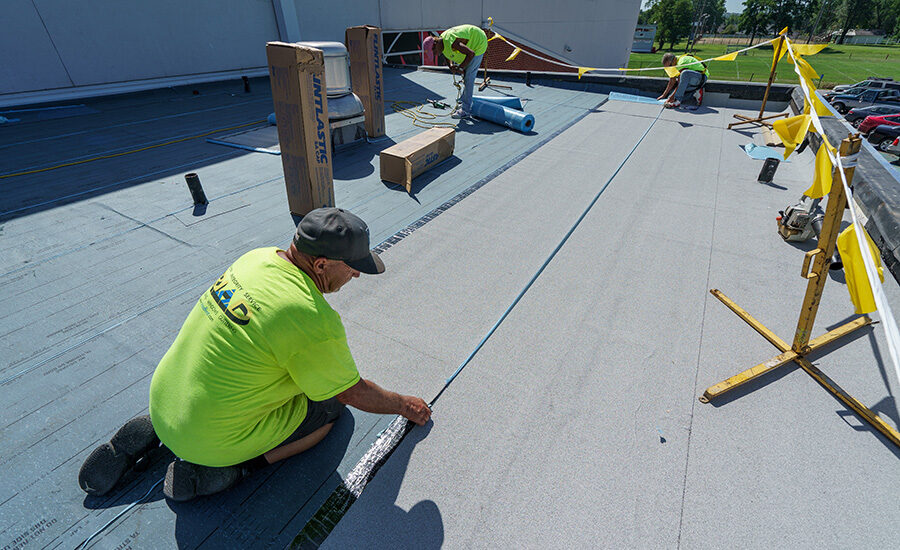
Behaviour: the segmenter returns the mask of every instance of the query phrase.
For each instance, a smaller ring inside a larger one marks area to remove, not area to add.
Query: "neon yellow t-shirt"
[[[346,340],[346,334],[338,313],[332,309],[310,278],[300,269],[277,255],[278,248],[255,249],[242,256],[201,296],[154,373],[150,389],[150,414],[154,428],[161,441],[182,459],[206,466],[229,466],[251,459],[272,449],[293,433],[307,415],[307,399],[318,401],[329,399],[357,383],[360,378]]]
[[[703,73],[708,77],[709,73],[708,69],[695,57],[688,55],[681,55],[677,59],[676,69],[680,72],[684,70],[692,70]]]
[[[450,28],[441,33],[441,38],[443,42],[443,53],[445,57],[454,63],[459,64],[465,61],[465,55],[451,48],[458,37],[467,40],[466,46],[474,52],[474,55],[483,55],[486,51],[488,46],[487,37],[483,30],[476,26],[468,24],[464,24]]]

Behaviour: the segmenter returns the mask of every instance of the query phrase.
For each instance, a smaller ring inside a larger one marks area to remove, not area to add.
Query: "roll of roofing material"
[[[533,115],[512,109],[490,102],[473,99],[471,113],[476,117],[505,126],[524,133],[533,130],[534,124],[534,119]]]
[[[497,104],[509,108],[519,110],[523,110],[523,105],[521,99],[517,97],[503,96],[479,96],[473,96],[473,100],[479,100]]]

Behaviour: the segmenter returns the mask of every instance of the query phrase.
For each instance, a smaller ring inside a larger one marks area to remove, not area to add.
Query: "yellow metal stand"
[[[732,115],[741,122],[730,123],[727,128],[730,129],[736,126],[752,123],[761,126],[766,126],[771,128],[772,124],[768,120],[773,118],[788,117],[786,113],[775,115],[763,116],[767,102],[768,96],[775,77],[776,69],[784,44],[785,36],[787,29],[786,27],[781,33],[777,42],[775,56],[759,114],[756,118],[752,118],[737,114]]]
[[[793,342],[789,345],[716,288],[709,291],[778,349],[782,353],[770,359],[708,388],[700,398],[701,402],[707,403],[729,391],[790,362],[795,362],[812,377],[896,445],[900,446],[900,433],[857,400],[848,394],[826,375],[806,359],[806,355],[836,341],[858,329],[871,324],[871,319],[867,316],[860,317],[814,339],[809,339],[823,291],[847,199],[840,179],[841,175],[835,166],[832,189],[829,194],[825,216],[819,238],[817,248],[806,254],[801,271],[801,276],[809,280]],[[841,144],[840,155],[844,157],[858,153],[862,140],[856,135],[843,140]],[[847,182],[852,181],[854,170],[853,166],[843,169]]]

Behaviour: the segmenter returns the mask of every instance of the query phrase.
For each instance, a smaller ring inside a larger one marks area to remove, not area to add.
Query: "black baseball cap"
[[[384,264],[378,255],[369,249],[369,229],[361,218],[341,208],[328,207],[313,210],[305,215],[299,223],[293,241],[298,250],[309,255],[342,261],[352,268],[367,274],[379,274],[385,271]]]

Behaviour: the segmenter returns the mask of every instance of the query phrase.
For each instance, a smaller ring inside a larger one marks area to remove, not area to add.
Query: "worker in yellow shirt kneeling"
[[[674,67],[679,72],[678,76],[670,77],[666,88],[662,95],[657,98],[659,100],[666,99],[665,108],[676,108],[686,101],[693,99],[699,108],[703,98],[703,88],[709,75],[707,67],[699,60],[689,55],[676,56],[672,53],[665,53],[662,60],[663,67]]]

